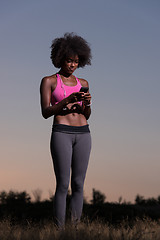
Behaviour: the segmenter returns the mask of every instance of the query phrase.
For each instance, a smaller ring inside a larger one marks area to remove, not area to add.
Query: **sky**
[[[88,201],[91,199],[93,187],[106,195],[106,201],[116,202],[121,195],[122,200],[134,202],[136,195],[140,194],[146,198],[160,196],[159,188],[160,180],[160,89],[160,2],[156,0],[83,0],[79,1],[71,0],[27,0],[0,0],[0,108],[1,112],[0,117],[1,124],[0,129],[0,190],[26,191],[31,194],[37,189],[42,189],[42,198],[48,198],[54,193],[56,185],[49,145],[53,119],[43,119],[40,108],[40,99],[39,88],[41,80],[44,76],[52,75],[58,71],[52,64],[50,58],[50,48],[52,40],[57,37],[62,37],[65,32],[73,32],[85,38],[90,44],[92,51],[92,65],[76,70],[75,76],[88,80],[92,97],[92,114],[88,122],[90,126],[92,138],[92,150],[84,188],[84,194]]]

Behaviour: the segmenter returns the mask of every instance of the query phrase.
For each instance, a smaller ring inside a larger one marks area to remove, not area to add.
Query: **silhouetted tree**
[[[16,198],[18,202],[25,203],[29,203],[31,199],[30,195],[25,191],[21,192],[20,192],[15,195],[17,195]]]
[[[99,204],[103,204],[105,202],[106,196],[102,193],[100,191],[96,190],[93,188],[92,191],[92,198],[91,203],[94,205]]]
[[[137,195],[135,199],[135,203],[139,205],[142,205],[146,203],[146,201],[143,196],[142,196],[138,194]]]
[[[118,203],[121,204],[122,200],[122,196],[121,195],[118,199]]]
[[[157,200],[154,198],[149,198],[146,200],[146,204],[152,206],[150,205],[154,206],[152,205],[158,205],[158,200]]]
[[[0,202],[1,204],[5,204],[6,202],[7,197],[7,193],[4,191],[3,190],[0,194]]]
[[[3,190],[0,194],[0,200],[1,204],[8,204],[12,205],[17,203],[21,203],[26,204],[24,203],[29,203],[31,199],[30,195],[24,191],[22,192],[18,192],[10,191],[7,193],[4,191]]]

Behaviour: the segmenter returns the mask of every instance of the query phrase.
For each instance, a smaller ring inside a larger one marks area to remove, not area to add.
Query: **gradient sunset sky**
[[[127,201],[134,201],[136,193],[146,197],[157,197],[160,193],[160,52],[160,0],[154,0],[67,0],[13,0],[0,0],[0,7],[0,94],[1,123],[0,138],[0,191],[5,190],[26,191],[30,193],[39,187],[43,192],[43,198],[49,198],[49,193],[55,193],[55,180],[49,148],[50,137],[53,118],[46,120],[41,117],[39,87],[41,79],[58,71],[53,66],[50,59],[50,46],[53,39],[62,36],[66,32],[74,32],[86,39],[91,45],[93,58],[91,66],[76,70],[75,75],[88,80],[92,97],[92,114],[89,121],[92,137],[92,151],[84,189],[84,193],[88,200],[91,198],[92,188],[99,190],[105,194],[108,201],[117,201],[120,196]]]

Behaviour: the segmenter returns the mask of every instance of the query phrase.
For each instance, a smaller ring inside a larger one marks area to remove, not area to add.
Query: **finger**
[[[91,96],[85,96],[84,99],[86,100],[90,100],[91,98]]]
[[[78,98],[77,100],[77,96],[75,96],[75,100],[77,103]]]
[[[78,97],[80,97],[84,96],[84,93],[82,92],[77,92],[76,95]]]
[[[92,97],[90,95],[84,95],[84,98]]]

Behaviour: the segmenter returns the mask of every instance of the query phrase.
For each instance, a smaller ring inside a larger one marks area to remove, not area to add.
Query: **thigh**
[[[83,134],[78,134],[76,140],[76,142],[73,149],[72,162],[72,178],[76,178],[75,177],[83,179],[85,178],[86,171],[88,166],[89,159],[91,148],[91,137],[90,133],[85,133]]]
[[[51,137],[51,141],[50,145],[53,162],[56,178],[60,179],[64,179],[67,178],[69,182],[71,164],[72,154],[72,142],[71,135],[69,134],[64,133],[60,132],[53,132]]]

